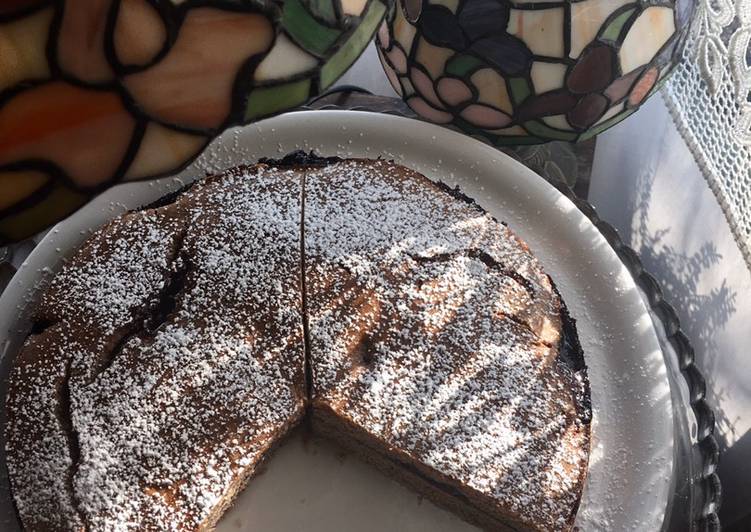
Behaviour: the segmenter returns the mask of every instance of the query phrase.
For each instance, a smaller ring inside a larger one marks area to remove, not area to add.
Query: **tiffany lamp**
[[[331,85],[362,53],[386,13],[389,0],[62,0],[5,0],[0,3],[0,244],[25,238],[72,212],[100,190],[118,182],[152,178],[175,173],[199,154],[211,138],[225,128],[265,117],[299,105]]]
[[[436,123],[450,124],[496,145],[533,144],[554,140],[575,141],[589,139],[633,113],[660,85],[675,66],[693,12],[694,0],[400,0],[379,31],[377,40],[383,65],[393,87],[415,112]]]

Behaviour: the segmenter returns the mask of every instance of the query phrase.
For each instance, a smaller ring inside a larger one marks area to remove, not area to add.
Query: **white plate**
[[[128,184],[114,187],[53,229],[30,255],[0,299],[0,352],[5,370],[29,326],[26,314],[44,280],[56,269],[61,257],[77,246],[95,228],[126,209],[138,207],[205,173],[303,148],[327,155],[389,158],[452,185],[457,184],[497,218],[504,221],[529,244],[555,282],[577,323],[591,382],[593,411],[593,444],[586,487],[576,524],[585,530],[660,530],[670,494],[673,467],[673,422],[669,384],[660,346],[650,316],[629,273],[601,234],[571,202],[540,177],[502,153],[471,138],[424,122],[386,115],[347,111],[314,111],[288,114],[222,134],[201,158],[178,176],[157,182]],[[218,530],[291,531],[453,531],[474,529],[352,458],[317,440],[305,443],[299,438],[286,444],[272,459],[265,473],[254,479],[222,521]],[[0,528],[7,531],[17,527],[3,467],[0,489]]]

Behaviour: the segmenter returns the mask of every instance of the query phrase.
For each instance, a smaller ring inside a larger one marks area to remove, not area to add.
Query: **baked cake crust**
[[[124,214],[93,234],[54,277],[35,314],[36,325],[13,364],[7,401],[6,452],[14,497],[24,527],[35,530],[207,529],[213,526],[262,461],[307,412],[316,431],[358,452],[363,458],[471,522],[493,530],[566,530],[572,528],[586,471],[589,446],[589,389],[575,331],[554,286],[524,243],[467,198],[408,169],[388,161],[323,159],[299,155],[234,169],[139,211]]]
[[[588,459],[589,427],[584,398],[587,394],[585,374],[559,357],[563,326],[561,300],[538,261],[514,235],[477,206],[453,198],[420,174],[385,161],[352,161],[306,173],[305,200],[306,295],[311,366],[313,370],[312,419],[320,430],[388,472],[484,528],[520,530],[567,530],[573,525]]]
[[[124,215],[97,232],[54,278],[37,311],[38,323],[53,324],[30,336],[12,370],[8,399],[7,458],[14,497],[21,519],[28,530],[55,530],[193,530],[211,527],[269,450],[305,413],[304,357],[300,281],[300,242],[301,180],[297,172],[280,173],[261,166],[206,180],[168,206]]]

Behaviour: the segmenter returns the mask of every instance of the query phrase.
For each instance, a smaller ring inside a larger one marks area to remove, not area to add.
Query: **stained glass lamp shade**
[[[398,6],[380,29],[377,40],[382,63],[392,85],[416,113],[436,123],[450,124],[497,145],[540,143],[553,140],[575,141],[589,139],[633,113],[663,82],[677,62],[694,8],[694,0],[398,0]]]
[[[295,107],[328,87],[356,60],[373,36],[391,0],[274,0],[5,0],[0,3],[0,244],[25,238],[69,214],[102,189],[122,181],[146,179],[174,173],[199,154],[212,137],[229,126],[246,123]]]

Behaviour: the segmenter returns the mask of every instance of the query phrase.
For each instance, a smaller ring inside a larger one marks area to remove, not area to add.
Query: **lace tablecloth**
[[[690,148],[720,204],[747,263],[751,267],[751,0],[699,0],[693,27],[683,54],[683,61],[667,84],[663,94],[676,124]]]

